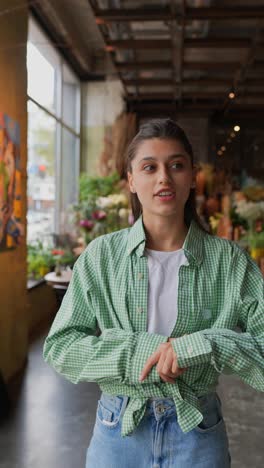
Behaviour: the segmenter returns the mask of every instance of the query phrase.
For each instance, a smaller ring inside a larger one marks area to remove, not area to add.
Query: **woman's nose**
[[[170,175],[167,169],[165,168],[161,168],[158,172],[158,178],[160,183],[162,183],[170,181]]]

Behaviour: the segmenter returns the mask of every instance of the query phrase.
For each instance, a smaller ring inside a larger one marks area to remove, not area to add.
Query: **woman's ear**
[[[136,191],[133,185],[133,177],[132,173],[128,171],[127,173],[127,177],[130,191],[133,193],[136,193]]]

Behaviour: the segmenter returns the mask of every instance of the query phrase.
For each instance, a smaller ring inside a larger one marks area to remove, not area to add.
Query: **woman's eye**
[[[148,166],[144,166],[143,168],[145,171],[149,171],[153,169],[155,167],[152,165],[146,165]]]
[[[183,164],[181,163],[176,162],[172,164],[171,167],[174,168],[179,169],[183,167]]]
[[[183,168],[183,164],[179,162],[177,162],[173,163],[170,167],[171,168],[179,169]],[[143,170],[149,172],[155,169],[155,166],[153,165],[147,165],[143,167]]]

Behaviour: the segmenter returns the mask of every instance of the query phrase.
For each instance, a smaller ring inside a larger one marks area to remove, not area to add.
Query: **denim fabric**
[[[121,420],[129,397],[113,396],[103,393],[98,403],[96,418],[93,435],[87,453],[86,468],[226,468],[230,468],[230,457],[228,447],[228,441],[219,398],[215,392],[199,398],[202,412],[204,416],[202,423],[188,433],[183,433],[177,422],[177,416],[173,399],[160,399],[149,401],[142,421],[132,434],[125,437],[121,437]]]

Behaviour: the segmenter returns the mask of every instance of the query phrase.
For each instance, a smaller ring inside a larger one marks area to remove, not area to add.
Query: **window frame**
[[[62,228],[60,220],[60,215],[62,211],[63,202],[62,197],[62,186],[61,179],[63,159],[62,134],[64,129],[73,135],[76,140],[74,157],[76,174],[80,173],[80,155],[81,145],[80,141],[81,131],[81,83],[79,78],[66,61],[59,53],[43,29],[33,17],[29,15],[29,21],[32,25],[32,29],[37,36],[45,41],[52,50],[52,60],[49,60],[49,52],[43,54],[40,46],[39,51],[55,68],[55,83],[54,87],[55,99],[55,112],[53,112],[27,93],[27,100],[32,102],[40,109],[54,119],[56,127],[55,134],[55,164],[54,168],[55,172],[55,196],[54,219],[54,234],[62,234]],[[76,116],[74,128],[67,124],[63,118],[63,67],[68,68],[70,74],[76,81],[77,90],[76,95]],[[78,182],[77,185],[76,202],[78,199]],[[27,41],[30,42],[30,34]],[[38,45],[31,41],[35,45],[38,49]],[[53,57],[57,57],[56,61]]]

